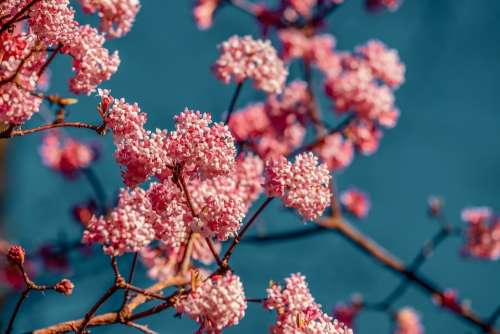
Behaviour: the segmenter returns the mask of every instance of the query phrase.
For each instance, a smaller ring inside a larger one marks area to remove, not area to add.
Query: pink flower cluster
[[[233,36],[219,45],[219,49],[220,55],[213,67],[214,72],[217,77],[226,84],[233,80],[237,83],[241,83],[247,79],[252,79],[254,83],[255,88],[268,93],[281,93],[287,76],[288,72],[269,40],[254,39],[249,35],[241,37],[237,36]]]
[[[75,19],[75,13],[69,4],[69,0],[43,0],[35,3],[29,10],[29,27],[41,42],[46,46],[54,45],[52,46],[62,45],[61,53],[68,54],[73,58],[73,69],[76,74],[70,81],[70,89],[77,94],[93,92],[98,85],[103,81],[109,79],[112,74],[116,72],[120,61],[117,51],[110,55],[107,49],[103,47],[105,40],[104,36],[99,34],[97,30],[87,25],[80,25]]]
[[[301,145],[306,131],[305,125],[307,120],[310,101],[306,83],[302,81],[296,80],[288,85],[280,96],[272,95],[268,97],[264,103],[251,104],[233,114],[229,122],[229,126],[236,140],[249,147],[263,158],[276,158],[284,155],[288,155]]]
[[[467,208],[462,211],[462,220],[468,224],[465,234],[466,238],[466,242],[463,248],[465,254],[480,258],[494,261],[500,259],[500,219],[494,215],[491,209],[487,207],[475,207],[473,208]]]
[[[126,252],[135,252],[139,251],[148,245],[155,238],[155,232],[151,223],[151,204],[148,199],[145,191],[139,188],[130,191],[123,188],[120,192],[118,205],[107,216],[93,217],[83,235],[83,242],[88,244],[95,243],[102,243],[104,252],[111,256],[119,256]]]
[[[100,25],[99,27],[100,31],[105,33],[107,38],[116,38],[121,37],[129,32],[135,20],[135,18],[140,8],[139,0],[80,0],[81,5],[85,13],[97,13],[100,18]]]
[[[297,273],[284,280],[286,284],[284,288],[278,284],[274,283],[267,289],[267,298],[264,304],[265,308],[277,311],[277,321],[271,328],[271,334],[352,334],[352,330],[343,324],[333,319],[321,310],[321,305],[317,304],[311,294],[304,276]]]
[[[396,315],[396,327],[393,333],[396,334],[423,334],[424,330],[419,316],[416,311],[408,307],[406,307],[399,310]]]
[[[378,11],[381,10],[387,9],[391,11],[394,11],[398,9],[401,4],[401,0],[366,0],[366,7],[370,10]]]
[[[39,151],[42,158],[43,163],[50,168],[61,173],[65,176],[70,178],[75,177],[80,170],[87,168],[96,157],[95,151],[89,145],[79,142],[72,138],[67,138],[63,139],[61,134],[57,131],[51,131],[46,133],[42,140],[42,144]]]
[[[187,315],[200,324],[200,328],[198,333],[219,334],[224,328],[236,325],[244,317],[247,305],[243,286],[238,276],[229,271],[222,275],[215,275],[204,281],[198,286],[193,289],[187,296],[183,298],[175,305],[177,312]]]
[[[334,318],[343,323],[350,328],[354,328],[354,321],[362,309],[363,307],[363,301],[361,295],[355,295],[348,304],[339,303],[334,307],[333,314]]]
[[[318,158],[310,152],[297,155],[293,164],[283,157],[267,161],[265,169],[265,186],[266,191],[269,196],[281,198],[285,206],[294,208],[305,220],[314,220],[319,218],[330,202],[331,195],[330,186],[330,181],[331,177],[325,164],[318,164]]]
[[[362,219],[366,217],[370,208],[370,202],[367,194],[355,188],[350,188],[341,193],[340,200],[342,204],[346,210],[357,218]]]
[[[38,71],[40,71],[46,58],[46,52],[42,52],[34,51],[37,45],[36,36],[32,34],[10,32],[7,31],[0,34],[0,122],[3,122],[14,125],[19,125],[30,119],[33,114],[38,111],[42,99],[30,93],[35,90],[39,76]]]

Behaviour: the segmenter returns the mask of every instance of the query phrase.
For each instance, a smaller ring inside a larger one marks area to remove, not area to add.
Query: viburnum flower
[[[353,328],[355,318],[358,316],[363,307],[363,301],[361,295],[354,295],[349,303],[346,304],[340,303],[335,306],[333,310],[333,314],[334,318],[343,323],[347,326]]]
[[[333,171],[342,169],[350,165],[353,159],[354,153],[354,148],[352,143],[350,140],[346,139],[339,133],[333,133],[333,134],[326,136],[322,144],[317,146],[314,151],[327,165],[329,169]]]
[[[37,37],[46,44],[49,45],[67,44],[76,37],[75,34],[78,29],[78,24],[75,20],[75,11],[70,5],[69,0],[42,0],[40,1],[35,1],[33,5],[29,8],[29,16],[28,23],[30,28]]]
[[[149,244],[154,239],[155,235],[153,224],[156,216],[152,210],[151,205],[145,191],[139,188],[131,190],[123,189],[120,191],[118,204],[107,216],[93,217],[83,235],[83,242],[88,244],[99,243],[103,245],[103,249],[105,253],[111,256],[119,256],[127,252],[137,252]]]
[[[169,133],[165,146],[165,150],[167,154],[174,163],[183,164],[186,170],[203,173],[206,176],[213,176],[221,174],[226,174],[233,170],[235,160],[236,150],[234,140],[227,126],[221,123],[212,124],[212,119],[210,114],[192,110],[186,108],[183,112],[175,117],[176,127],[175,131]]]
[[[491,209],[487,207],[475,207],[471,208],[467,208],[462,211],[462,220],[468,224],[465,234],[466,241],[463,250],[465,254],[479,258],[494,261],[500,259],[500,219],[494,215]]]
[[[185,297],[178,301],[175,306],[177,311],[182,314],[186,314],[191,318],[200,324],[199,333],[220,333],[224,328],[237,325],[244,316],[247,304],[243,287],[239,277],[230,271],[222,275],[215,275],[195,286]]]
[[[97,13],[100,18],[100,23],[99,30],[105,33],[107,38],[115,38],[122,37],[130,31],[140,7],[139,0],[79,0],[85,13]]]
[[[221,1],[222,0],[196,0],[193,10],[193,15],[196,23],[199,28],[203,30],[210,28],[212,26],[213,16],[215,12]]]
[[[345,209],[359,219],[365,218],[367,215],[370,208],[370,202],[367,194],[355,188],[349,188],[341,194],[340,200]]]
[[[379,146],[382,135],[382,131],[372,122],[367,120],[362,119],[358,119],[353,122],[345,129],[346,137],[353,143],[355,147],[361,154],[366,155],[370,155],[376,152]]]
[[[271,327],[271,334],[352,334],[352,330],[343,324],[323,313],[320,305],[315,302],[309,290],[305,277],[298,273],[290,275],[290,278],[285,279],[286,284],[285,288],[275,283],[271,283],[271,285],[267,290],[267,298],[264,303],[264,307],[271,310],[276,310],[278,315],[276,324]]]
[[[397,50],[393,49],[388,49],[385,44],[377,40],[371,40],[364,45],[358,47],[356,51],[363,56],[374,73],[377,76],[386,83],[389,87],[398,87],[403,83],[405,74],[405,66],[401,62]]]
[[[332,56],[336,41],[333,35],[327,34],[314,35],[310,37],[305,35],[303,31],[291,28],[278,31],[278,35],[283,45],[282,55],[285,61],[288,61],[293,59],[302,58],[306,61],[316,64],[325,63],[327,58]]]
[[[32,115],[39,110],[42,99],[30,92],[35,90],[39,77],[38,73],[41,69],[46,59],[46,52],[32,52],[36,45],[36,36],[32,34],[18,33],[13,33],[6,31],[0,34],[0,76],[2,83],[0,87],[0,122],[15,125],[20,125],[32,117]]]
[[[310,152],[297,155],[293,164],[288,161],[283,157],[279,159],[271,160],[266,163],[265,172],[266,181],[264,186],[269,196],[277,197],[281,198],[285,206],[295,208],[301,216],[307,220],[313,220],[319,218],[330,202],[331,194],[329,186],[331,177],[325,164],[319,164],[318,159],[313,153]]]
[[[213,67],[214,72],[217,77],[226,84],[233,80],[237,83],[241,83],[248,78],[254,80],[254,87],[268,93],[281,93],[287,76],[288,72],[269,40],[254,39],[248,35],[243,37],[233,36],[219,45],[219,49],[220,55]]]
[[[63,139],[60,133],[56,131],[50,131],[45,134],[42,140],[42,144],[39,151],[43,162],[47,167],[60,172],[66,177],[71,178],[77,176],[79,171],[88,167],[96,157],[96,153],[91,146],[80,142],[72,138],[67,138]]]
[[[424,332],[423,326],[422,326],[420,317],[414,309],[406,307],[399,310],[396,315],[396,327],[393,333],[396,334],[423,334]]]

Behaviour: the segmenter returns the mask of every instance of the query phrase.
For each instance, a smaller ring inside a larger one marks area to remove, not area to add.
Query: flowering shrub
[[[500,259],[500,221],[489,208],[466,208],[462,213],[466,228],[455,227],[443,217],[443,203],[435,198],[429,201],[429,215],[441,223],[439,233],[426,244],[414,260],[406,265],[351,225],[346,214],[364,221],[370,209],[369,195],[353,187],[339,191],[335,182],[338,171],[349,167],[358,154],[371,155],[377,151],[384,132],[396,126],[400,114],[394,94],[405,81],[405,67],[397,51],[378,40],[371,40],[350,51],[337,51],[336,38],[326,30],[327,17],[342,6],[344,0],[280,0],[274,7],[245,0],[195,0],[192,13],[199,28],[208,29],[214,23],[214,16],[225,7],[234,7],[252,16],[262,30],[262,38],[234,35],[221,43],[212,69],[214,76],[225,84],[236,83],[228,110],[213,114],[186,108],[175,116],[173,129],[147,129],[147,112],[125,98],[115,98],[108,89],[98,88],[119,69],[118,51],[112,52],[104,47],[106,40],[125,36],[132,28],[141,6],[137,0],[79,0],[83,13],[98,15],[99,29],[79,22],[69,0],[0,0],[0,121],[4,123],[0,135],[4,139],[45,131],[39,151],[44,165],[70,179],[84,173],[97,196],[74,207],[73,212],[83,233],[77,245],[47,244],[28,254],[21,246],[1,240],[0,251],[5,255],[0,264],[2,281],[23,292],[6,325],[6,334],[17,330],[14,323],[29,293],[53,291],[69,297],[78,286],[65,277],[52,285],[38,285],[35,267],[63,273],[71,266],[67,253],[74,248],[88,254],[102,254],[110,259],[114,281],[80,319],[41,328],[33,333],[88,333],[93,326],[121,324],[149,333],[155,332],[137,321],[168,309],[196,323],[198,333],[218,334],[244,320],[250,303],[256,303],[275,314],[275,322],[268,327],[271,334],[352,334],[358,316],[365,311],[386,312],[394,323],[394,334],[421,334],[425,331],[418,312],[409,306],[395,311],[394,304],[411,284],[419,287],[436,305],[484,332],[494,334],[498,310],[488,318],[481,317],[451,289],[444,290],[417,270],[445,238],[464,234],[463,255],[494,261]],[[303,275],[296,273],[285,279],[284,286],[272,281],[259,299],[245,295],[245,278],[231,261],[241,242],[282,240],[330,230],[338,233],[403,279],[401,284],[383,300],[372,304],[357,296],[347,303],[338,303],[331,316],[316,302]],[[59,54],[71,57],[73,74],[68,87],[74,94],[95,94],[100,125],[67,121],[67,110],[78,100],[45,93],[48,67]],[[92,169],[98,153],[94,146],[67,135],[62,128],[88,129],[102,136],[110,132],[123,183],[115,201],[110,202]],[[247,236],[272,199],[310,223],[302,230],[281,234]],[[56,115],[41,126],[29,127],[30,119],[45,103],[56,108]],[[264,99],[239,107],[237,102],[243,89],[252,89],[265,93]],[[156,284],[141,288],[133,282],[139,261]],[[396,10],[401,4],[396,0],[365,1],[369,10]],[[120,308],[104,314],[99,309],[123,289],[124,295]],[[322,112],[314,81],[318,78],[333,112]],[[128,275],[123,274],[119,264],[128,252],[134,255]],[[300,78],[292,78],[290,68],[298,63],[304,68]],[[226,122],[213,121],[223,116]]]

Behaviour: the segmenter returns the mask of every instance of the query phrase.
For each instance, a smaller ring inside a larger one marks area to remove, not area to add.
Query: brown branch
[[[311,63],[305,59],[303,60],[304,72],[304,77],[307,84],[307,90],[309,98],[309,115],[312,122],[315,128],[317,136],[324,136],[326,131],[324,126],[319,108],[316,99],[313,88],[313,83]]]
[[[56,128],[61,128],[68,127],[90,129],[101,135],[105,134],[102,131],[103,126],[98,126],[85,123],[81,122],[66,122],[63,123],[48,124],[29,129],[24,130],[20,129],[11,129],[7,131],[0,132],[0,138],[10,138],[27,135]]]
[[[223,267],[223,263],[216,251],[212,242],[209,237],[206,237],[205,240],[208,245],[213,257],[216,261],[216,262],[220,269],[221,268]]]
[[[225,124],[229,124],[229,121],[231,116],[235,109],[236,105],[236,103],[241,92],[244,82],[245,81],[238,83],[235,91],[231,99],[230,104],[228,108],[227,114],[225,120]]]
[[[35,3],[41,0],[32,0],[9,20],[5,24],[4,23],[0,29],[0,34],[8,30],[13,24],[17,22],[19,18],[23,16],[23,14],[27,12]]]
[[[30,287],[26,287],[23,291],[14,309],[13,313],[10,318],[9,321],[5,334],[10,334],[12,331],[15,320],[23,303],[26,299],[31,291]]]
[[[399,275],[405,277],[433,297],[443,297],[444,293],[436,284],[425,277],[405,267],[402,261],[397,258],[392,254],[388,252],[376,243],[348,224],[347,222],[336,219],[327,219],[321,220],[320,224],[326,228],[332,229],[337,232],[355,246],[366,254],[374,258],[384,266]],[[453,311],[457,316],[482,330],[487,333],[494,334],[499,334],[493,327],[474,313],[471,309],[461,306],[459,310]]]

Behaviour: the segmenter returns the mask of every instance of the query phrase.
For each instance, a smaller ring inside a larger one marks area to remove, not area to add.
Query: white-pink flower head
[[[107,216],[93,217],[83,235],[83,242],[88,244],[95,243],[99,243],[103,245],[103,250],[110,256],[119,256],[127,252],[135,252],[139,251],[150,243],[154,239],[155,235],[152,223],[156,217],[144,190],[137,188],[130,191],[123,188],[120,192],[118,205]]]
[[[247,305],[243,286],[238,276],[229,271],[222,275],[215,275],[208,279],[202,282],[200,286],[195,287],[186,297],[182,299],[175,305],[177,312],[187,315],[200,324],[199,334],[205,332],[209,334],[216,333],[220,333],[224,328],[236,325],[244,317]]]
[[[318,164],[318,159],[312,152],[308,152],[297,155],[293,164],[288,161],[283,157],[271,160],[267,162],[265,170],[265,188],[269,196],[273,196],[281,198],[285,206],[295,208],[301,216],[307,220],[313,220],[319,218],[330,202],[331,194],[329,186],[331,177],[326,164]]]
[[[222,0],[196,0],[193,10],[193,14],[196,25],[197,24],[198,28],[204,30],[209,28],[212,26],[213,16],[215,12],[221,1]]]
[[[222,80],[225,84],[233,80],[238,83],[242,83],[245,79],[253,79],[255,88],[268,93],[281,93],[287,76],[288,72],[269,40],[254,39],[250,36],[238,37],[240,36],[233,36],[219,45],[219,49],[220,55],[213,67],[214,72],[218,79]]]
[[[468,223],[467,229],[465,231],[466,240],[463,249],[464,253],[481,259],[490,260],[494,261],[500,259],[500,219],[494,215],[491,209],[487,207],[478,207],[474,208],[467,208],[462,211],[462,220]]]
[[[323,143],[316,148],[315,149],[315,153],[320,157],[322,161],[326,162],[329,169],[333,171],[342,169],[350,165],[353,159],[354,153],[354,148],[352,143],[350,140],[346,139],[339,133],[333,133],[333,134],[326,136]]]
[[[409,307],[406,307],[399,310],[396,315],[396,327],[393,333],[396,334],[423,334],[424,331],[419,314],[413,309]]]
[[[234,167],[236,152],[234,140],[227,126],[221,123],[212,124],[211,114],[190,110],[186,108],[183,112],[175,117],[176,126],[176,130],[169,133],[166,144],[166,151],[169,156],[175,163],[179,163],[185,165],[188,170],[193,170],[201,172],[205,175],[211,176],[230,173]]]

